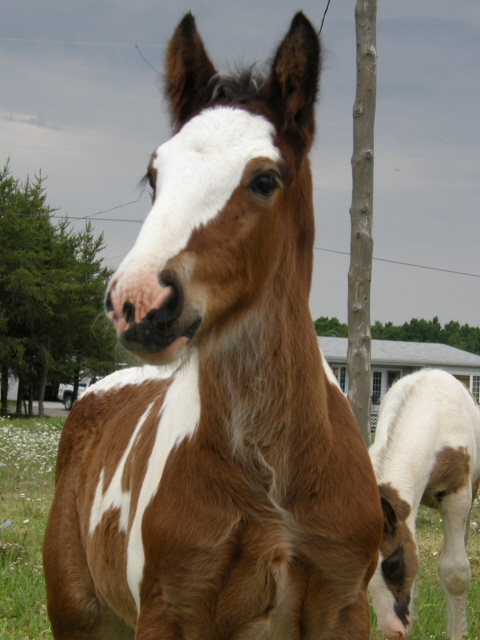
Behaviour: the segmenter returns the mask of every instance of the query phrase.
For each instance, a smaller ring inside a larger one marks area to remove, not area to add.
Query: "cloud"
[[[48,129],[58,131],[65,131],[67,127],[62,127],[53,123],[41,116],[16,113],[6,113],[0,112],[0,120],[1,120],[22,125],[26,125],[30,127],[36,127],[42,129]]]

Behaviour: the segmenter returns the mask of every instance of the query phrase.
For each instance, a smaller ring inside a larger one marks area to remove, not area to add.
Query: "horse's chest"
[[[216,515],[211,504],[206,517],[199,518],[200,511],[191,504],[191,519],[183,521],[178,517],[186,508],[180,496],[177,509],[165,520],[153,513],[153,508],[146,511],[144,527],[153,533],[150,540],[145,540],[145,571],[140,593],[144,599],[154,593],[159,608],[168,604],[172,624],[181,624],[186,637],[224,638],[251,629],[251,638],[274,637],[270,631],[279,625],[279,611],[283,621],[287,619],[288,598],[292,552],[285,527],[280,514],[264,517],[260,514],[236,514],[227,507],[232,496],[225,492],[225,509],[220,504]],[[202,496],[198,494],[198,502],[203,503]]]
[[[84,507],[88,512],[89,530],[85,531],[88,562],[101,598],[114,610],[133,625],[142,602],[154,592],[159,604],[176,603],[172,609],[182,620],[189,619],[196,628],[219,626],[219,637],[229,637],[237,627],[257,618],[270,627],[274,607],[285,600],[292,552],[289,533],[283,512],[272,503],[268,496],[270,477],[268,470],[255,464],[249,473],[228,461],[218,459],[212,450],[199,450],[198,445],[187,438],[171,450],[167,461],[154,473],[153,465],[144,464],[143,482],[125,482],[131,456],[138,457],[138,445],[142,441],[141,437],[122,457],[112,477],[108,478],[101,473]]]

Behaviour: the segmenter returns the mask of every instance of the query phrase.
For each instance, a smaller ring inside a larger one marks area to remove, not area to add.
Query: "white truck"
[[[66,410],[71,410],[73,403],[73,384],[66,384],[60,383],[57,397],[64,405]],[[86,389],[88,387],[96,382],[102,378],[101,376],[94,376],[92,377],[86,377],[81,379],[79,385],[77,397],[78,400],[82,396]]]

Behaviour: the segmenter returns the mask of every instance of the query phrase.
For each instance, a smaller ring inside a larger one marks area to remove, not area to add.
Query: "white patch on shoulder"
[[[341,387],[330,366],[326,360],[322,351],[320,347],[319,348],[322,360],[323,368],[327,377],[328,381],[335,386],[341,391]]]
[[[170,453],[183,439],[193,434],[199,422],[200,414],[200,400],[198,378],[198,361],[194,354],[190,360],[176,372],[166,394],[162,408],[159,415],[159,422],[153,447],[139,497],[136,511],[131,527],[127,552],[127,581],[138,611],[140,607],[140,586],[142,581],[145,558],[142,535],[142,522],[145,510],[156,493],[160,483],[164,468]]]
[[[172,365],[158,366],[145,365],[140,367],[133,367],[117,371],[100,380],[87,388],[82,395],[82,399],[91,392],[100,393],[113,389],[128,385],[138,385],[150,380],[160,380],[169,378],[174,372],[178,366],[178,362]]]
[[[157,149],[153,165],[157,172],[156,199],[134,246],[120,266],[114,278],[118,279],[125,272],[152,270],[157,273],[162,270],[165,263],[185,247],[194,229],[213,219],[224,207],[235,189],[239,184],[246,164],[254,158],[265,157],[276,162],[280,160],[280,154],[273,142],[274,126],[262,116],[253,114],[239,108],[222,106],[207,109],[185,124],[177,134]]]
[[[96,528],[100,523],[105,512],[111,508],[116,508],[120,509],[119,529],[127,533],[128,527],[131,495],[129,491],[125,492],[121,489],[122,478],[126,462],[140,430],[149,414],[153,404],[155,403],[151,402],[139,420],[124,452],[113,477],[106,491],[104,493],[104,468],[100,474],[90,515],[89,532],[92,536]]]

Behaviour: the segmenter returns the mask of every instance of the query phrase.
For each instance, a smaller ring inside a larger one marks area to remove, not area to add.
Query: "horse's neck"
[[[269,322],[259,317],[250,320],[237,329],[234,335],[226,337],[200,355],[200,393],[202,408],[209,416],[209,423],[225,429],[225,437],[234,448],[256,447],[270,464],[276,466],[280,458],[299,445],[300,439],[304,451],[307,438],[321,438],[325,444],[329,439],[330,427],[326,402],[326,379],[312,321],[307,312],[305,321],[284,323],[279,317]],[[318,443],[312,443],[312,447],[318,447]]]
[[[399,493],[402,499],[406,501],[411,507],[411,514],[408,520],[415,520],[434,462],[435,454],[432,450],[432,443],[417,429],[397,428],[391,425],[381,436],[381,443],[377,439],[371,450],[371,457],[376,476],[379,484],[391,484]]]

